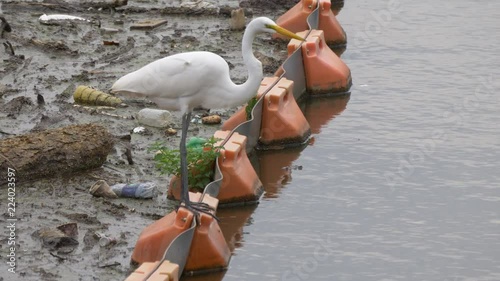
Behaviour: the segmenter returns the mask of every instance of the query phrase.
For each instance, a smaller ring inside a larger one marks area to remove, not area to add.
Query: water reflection
[[[348,102],[350,98],[350,94],[345,94],[340,96],[324,97],[312,97],[305,100],[305,102],[301,103],[301,108],[307,120],[310,125],[312,134],[319,134],[324,126],[331,120],[342,113],[346,108]]]
[[[264,198],[277,198],[280,191],[285,185],[291,181],[293,167],[291,167],[292,163],[298,159],[305,146],[297,148],[273,151],[260,151],[257,156],[258,160],[258,166],[255,168],[264,187],[265,192],[264,194]]]

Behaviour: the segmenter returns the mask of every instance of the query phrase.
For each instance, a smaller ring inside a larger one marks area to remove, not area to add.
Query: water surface
[[[278,164],[267,165],[272,171],[266,186],[267,193],[259,206],[250,212],[248,223],[244,219],[239,242],[223,280],[463,280],[500,280],[500,103],[499,90],[500,1],[382,1],[348,0],[338,17],[349,38],[348,47],[342,58],[351,69],[354,83],[351,96],[321,101],[309,101],[303,109],[313,128],[313,142],[302,151],[280,152],[281,165],[292,165],[285,173]]]

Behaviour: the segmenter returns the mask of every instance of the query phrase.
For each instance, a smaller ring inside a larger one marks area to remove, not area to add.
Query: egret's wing
[[[134,72],[128,74],[116,81],[112,88],[112,92],[117,92],[128,97],[141,98],[146,98],[156,103],[159,107],[170,110],[180,110],[184,112],[204,104],[209,97],[208,93],[214,92],[214,89],[221,89],[221,86],[226,86],[231,83],[229,76],[229,68],[224,59],[217,55],[209,52],[190,52],[170,56],[153,62]]]
[[[112,90],[116,92],[131,92],[149,98],[167,98],[174,99],[182,97],[186,97],[197,93],[209,84],[212,84],[215,78],[225,72],[229,73],[228,67],[224,60],[215,54],[207,52],[191,52],[171,56],[155,61],[134,72],[128,74],[119,79],[113,86]]]

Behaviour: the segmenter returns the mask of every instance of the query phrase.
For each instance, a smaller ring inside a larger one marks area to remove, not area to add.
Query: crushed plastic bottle
[[[169,111],[165,110],[158,109],[144,108],[137,113],[137,120],[142,124],[148,126],[160,128],[166,128],[172,123],[173,119],[172,115]]]
[[[135,198],[141,198],[148,199],[156,197],[158,192],[157,191],[156,184],[152,182],[143,182],[145,183],[125,184],[116,184],[111,187],[112,191],[119,197]]]

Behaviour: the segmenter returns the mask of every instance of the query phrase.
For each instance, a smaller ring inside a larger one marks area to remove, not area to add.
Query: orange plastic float
[[[217,198],[220,205],[226,206],[229,204],[249,204],[256,203],[259,199],[262,193],[262,185],[247,156],[246,149],[246,137],[237,133],[234,133],[221,151],[219,159],[219,165],[223,178]],[[168,191],[168,197],[179,200],[180,198],[180,181],[178,177],[172,177]],[[230,131],[216,131],[214,137],[224,140],[228,135]]]
[[[276,22],[279,26],[283,27],[295,33],[309,29],[307,22],[307,17],[314,11],[317,6],[317,0],[302,0],[284,14],[277,19]],[[277,38],[285,39],[286,37],[276,34],[272,37]]]
[[[324,33],[322,30],[312,30],[307,37],[305,42],[301,42],[293,38],[288,45],[288,55],[291,55],[302,44],[302,54],[304,65],[304,69],[306,77],[306,83],[307,91],[311,94],[320,94],[344,92],[348,91],[352,83],[350,70],[346,64],[325,44]],[[307,34],[307,30],[296,34],[305,37]]]
[[[155,262],[145,262],[130,275],[125,281],[178,281],[179,271],[179,266],[168,261],[164,261],[162,262],[159,261]],[[145,280],[146,276],[150,275],[153,270],[155,272]]]
[[[332,5],[330,0],[319,0],[319,10],[318,29],[324,31],[327,44],[333,47],[344,47],[347,41],[346,33],[338,22],[332,9]],[[295,33],[310,29],[307,23],[307,18],[317,7],[318,0],[302,0],[275,21],[277,24]],[[285,37],[275,34],[274,37],[285,39]]]
[[[324,31],[324,34],[327,45],[333,48],[344,47],[347,42],[347,38],[346,34],[344,30],[338,21],[336,17],[334,12],[331,8],[332,5],[330,0],[320,0],[319,15],[319,20],[318,29]]]
[[[284,78],[274,77],[265,77],[262,82],[258,92],[258,98],[274,83],[279,79],[276,85],[270,89],[264,98],[263,104],[262,119],[259,143],[259,148],[264,149],[274,149],[301,145],[310,135],[310,127],[295,100],[293,93],[293,81]],[[245,108],[242,108],[223,124],[223,129],[227,130],[231,130],[246,120],[246,115]]]
[[[226,268],[229,263],[231,253],[216,219],[212,216],[204,213],[200,213],[199,225],[197,227],[192,242],[190,250],[184,270],[186,272],[204,272],[222,270]],[[219,203],[219,200],[208,195],[204,195],[203,202],[207,203],[212,209],[216,210]],[[202,193],[190,194],[190,200],[194,201],[198,201]],[[194,195],[192,199],[191,198],[192,195]]]
[[[234,132],[224,146],[219,157],[219,166],[223,177],[218,196],[221,206],[227,206],[237,204],[250,204],[258,202],[263,191],[262,184],[255,171],[246,153],[246,147],[247,137]],[[224,139],[229,135],[230,131],[219,131],[214,132],[214,138]]]
[[[200,213],[200,224],[196,227],[186,264],[184,270],[186,272],[210,271],[223,269],[227,267],[231,254],[216,220],[211,216],[204,213]],[[174,238],[191,226],[194,217],[193,213],[184,208],[180,208],[176,211],[172,212],[145,228],[140,235],[133,252],[132,257],[132,262],[140,264],[147,263],[152,263],[162,260],[164,253]],[[206,194],[202,200],[216,211],[219,201]],[[191,201],[199,201],[201,197],[201,193],[190,193],[189,194]],[[139,272],[143,272],[150,267],[146,268]]]
[[[145,228],[140,235],[131,257],[133,263],[141,264],[145,262],[153,262],[161,260],[166,250],[174,238],[191,226],[194,215],[192,213],[184,208],[179,208],[176,212],[172,212]]]
[[[295,100],[293,92],[293,81],[283,78],[265,95],[264,100],[262,118],[261,132],[259,142],[261,148],[267,148],[280,149],[286,147],[297,146],[302,144],[307,140],[310,135],[310,127]]]

